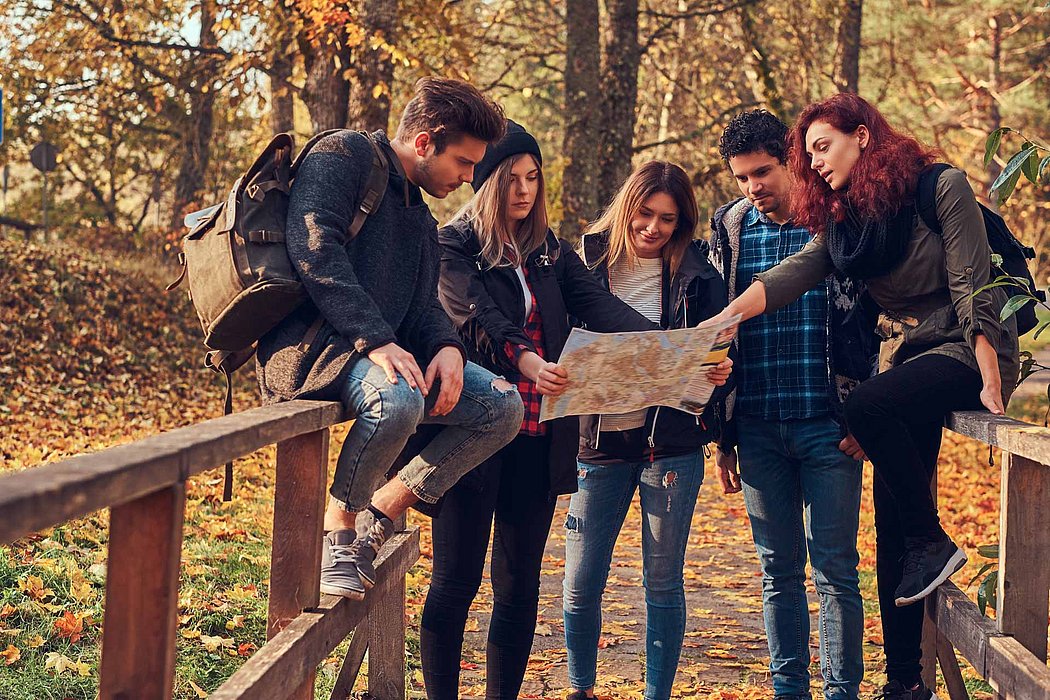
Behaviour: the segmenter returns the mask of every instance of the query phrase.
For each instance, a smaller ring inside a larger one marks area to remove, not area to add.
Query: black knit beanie
[[[476,193],[501,162],[507,158],[515,155],[527,153],[532,155],[536,158],[537,164],[542,165],[542,157],[539,146],[535,138],[520,125],[513,121],[508,119],[506,136],[497,143],[488,145],[483,159],[474,166],[474,177],[471,183],[472,188]]]

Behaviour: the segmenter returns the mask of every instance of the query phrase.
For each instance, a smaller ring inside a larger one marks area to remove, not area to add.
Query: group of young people
[[[763,605],[776,698],[810,698],[809,615],[804,583],[808,557],[820,602],[820,661],[826,699],[857,698],[863,673],[863,609],[856,571],[862,459],[874,463],[878,586],[887,660],[886,700],[928,700],[934,696],[920,679],[921,600],[966,561],[941,528],[930,490],[945,413],[983,407],[1000,414],[1017,379],[1017,333],[1012,319],[1000,322],[1001,289],[973,293],[991,280],[991,257],[978,205],[962,171],[947,169],[936,184],[938,234],[915,215],[917,179],[936,154],[890,126],[878,111],[856,95],[840,94],[806,108],[791,129],[765,110],[742,112],[725,127],[719,150],[743,197],[718,209],[705,241],[690,177],[676,164],[650,160],[635,169],[574,247],[553,235],[548,224],[541,148],[534,137],[468,83],[430,77],[419,82],[392,140],[383,133],[340,132],[319,141],[303,163],[292,188],[285,244],[311,299],[259,342],[258,373],[264,400],[339,398],[355,418],[339,456],[324,524],[322,592],[361,599],[375,583],[374,558],[404,510],[414,505],[433,517],[433,571],[419,631],[427,697],[458,698],[463,632],[490,547],[493,607],[487,642],[486,697],[516,698],[523,680],[536,626],[541,563],[558,495],[568,494],[563,605],[571,699],[594,697],[602,600],[616,541],[636,491],[640,498],[646,615],[645,698],[669,699],[685,633],[684,553],[710,442],[724,492],[742,491],[763,573]],[[600,333],[692,327],[738,315],[742,317],[732,357],[707,373],[718,389],[700,417],[667,407],[538,422],[541,397],[562,394],[573,379],[556,361],[574,323]],[[389,167],[388,189],[355,238],[345,241],[376,152]],[[467,182],[475,195],[450,223],[439,229],[421,194],[441,198]]]

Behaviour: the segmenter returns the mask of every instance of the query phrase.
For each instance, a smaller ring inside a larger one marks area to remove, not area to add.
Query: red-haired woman
[[[861,384],[846,401],[845,412],[857,455],[866,455],[875,467],[874,497],[877,535],[877,576],[887,660],[886,700],[928,700],[936,696],[920,680],[922,605],[910,605],[926,596],[964,564],[967,557],[942,530],[929,484],[935,471],[944,416],[950,411],[984,408],[1001,415],[1017,380],[1017,328],[1013,318],[1001,323],[998,313],[1007,299],[1000,288],[973,293],[992,280],[991,255],[981,212],[963,171],[947,169],[936,182],[936,213],[943,233],[932,232],[915,212],[917,185],[921,172],[935,161],[935,153],[911,137],[894,130],[876,108],[854,94],[839,94],[805,108],[791,131],[790,169],[796,181],[792,199],[794,221],[811,229],[816,237],[803,250],[763,274],[723,314],[742,313],[744,319],[787,305],[836,269],[864,281],[882,311],[878,328],[883,340],[879,375]]]

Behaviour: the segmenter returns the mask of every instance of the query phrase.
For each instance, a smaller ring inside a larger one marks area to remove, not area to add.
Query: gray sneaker
[[[365,510],[356,515],[356,531],[347,529],[333,531],[326,535],[322,555],[320,592],[324,594],[337,595],[356,600],[363,599],[367,590],[374,586],[376,579],[374,560],[383,543],[393,534],[393,523],[387,518],[377,519],[371,511]]]

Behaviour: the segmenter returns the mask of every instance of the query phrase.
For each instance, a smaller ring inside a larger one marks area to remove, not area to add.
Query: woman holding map
[[[697,416],[662,405],[628,413],[582,417],[577,468],[578,491],[572,495],[566,522],[566,565],[563,600],[569,679],[574,690],[569,700],[594,697],[602,601],[614,546],[636,489],[639,493],[642,512],[642,546],[646,609],[646,700],[669,699],[683,641],[686,612],[683,585],[684,556],[693,511],[704,472],[703,447],[716,436],[713,411]],[[633,171],[600,219],[590,226],[581,243],[582,258],[611,292],[663,329],[691,327],[721,311],[728,302],[720,275],[707,259],[707,243],[693,240],[699,213],[688,176],[678,165],[653,160]],[[725,392],[717,391],[711,404]]]
[[[493,607],[487,646],[487,698],[516,698],[523,678],[535,631],[541,562],[558,495],[575,491],[578,418],[539,423],[540,396],[562,394],[571,378],[552,359],[558,357],[570,331],[568,313],[600,332],[652,330],[659,327],[608,292],[595,278],[568,244],[556,238],[547,226],[541,151],[535,139],[520,126],[510,121],[506,138],[490,147],[474,170],[474,197],[439,235],[443,255],[438,295],[464,340],[471,360],[515,382],[526,406],[525,419],[517,438],[446,493],[433,520],[433,574],[421,621],[421,655],[427,694],[432,700],[459,697],[459,677],[463,636],[467,613],[481,582],[490,530],[493,535],[491,572]],[[724,382],[727,368],[717,377]]]

